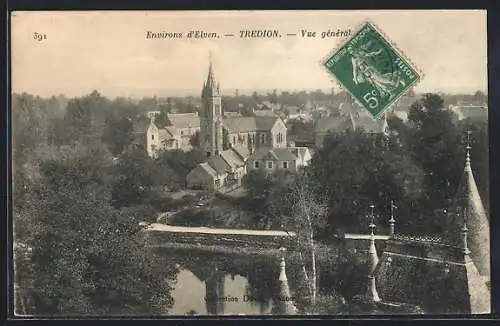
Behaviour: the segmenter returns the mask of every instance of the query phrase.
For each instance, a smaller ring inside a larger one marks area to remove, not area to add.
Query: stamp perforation
[[[352,34],[342,39],[337,46],[325,55],[319,62],[321,69],[326,69],[324,63],[337,53],[344,46],[348,43],[368,24],[375,30],[392,49],[396,54],[406,61],[407,64],[418,74],[418,78],[409,86],[392,100],[390,102],[383,111],[372,117],[374,120],[378,120],[382,116],[402,98],[408,91],[412,87],[420,83],[425,76],[423,72],[406,54],[400,47],[378,27],[372,20],[367,18],[357,25]],[[365,107],[345,86],[335,75],[327,71],[330,79],[340,89],[346,91],[354,102],[361,107]]]

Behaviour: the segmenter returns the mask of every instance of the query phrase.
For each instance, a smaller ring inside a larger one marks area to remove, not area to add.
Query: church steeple
[[[209,66],[207,78],[203,86],[202,95],[202,105],[200,113],[200,148],[203,150],[207,157],[209,156],[218,155],[223,149],[222,115],[220,88],[219,83],[215,82],[212,54],[210,51],[209,60]]]
[[[470,255],[480,274],[486,278],[490,279],[490,249],[489,220],[487,216],[472,172],[470,152],[471,147],[470,142],[470,136],[471,132],[467,132],[466,153],[464,171],[462,179],[453,202],[452,212],[464,212],[455,217],[453,225],[455,230],[448,230],[448,240],[454,245],[460,246],[463,245],[463,240],[456,230],[466,224],[468,228],[467,241],[470,251]]]
[[[202,97],[206,98],[207,97],[219,96],[220,88],[220,84],[215,81],[213,65],[212,52],[210,52],[209,55],[209,67],[208,72],[207,79],[203,87],[202,93]]]

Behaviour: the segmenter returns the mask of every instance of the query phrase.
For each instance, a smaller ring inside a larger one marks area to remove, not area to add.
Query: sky
[[[133,97],[154,96],[200,95],[202,85],[207,75],[209,56],[211,51],[216,79],[220,82],[222,95],[233,95],[236,88],[242,93],[257,90],[289,90],[337,88],[337,84],[320,65],[320,61],[346,39],[339,37],[321,38],[321,32],[354,29],[369,18],[385,35],[424,75],[414,90],[424,92],[472,93],[478,90],[487,92],[487,50],[486,11],[467,11],[381,10],[377,11],[250,11],[174,12],[158,11],[16,12],[12,13],[11,36],[11,79],[13,92],[27,92],[43,96],[62,94],[69,96],[78,96],[90,93],[94,89],[107,96],[128,96]],[[147,39],[147,32],[179,32],[185,34],[193,29],[236,36],[202,40],[188,39]],[[240,30],[268,29],[279,30],[282,37],[278,39],[254,38],[243,39],[239,37]],[[305,29],[317,32],[316,38],[304,38],[299,35]],[[46,39],[39,41],[33,39],[34,32],[46,35]],[[285,36],[295,32],[298,36]]]

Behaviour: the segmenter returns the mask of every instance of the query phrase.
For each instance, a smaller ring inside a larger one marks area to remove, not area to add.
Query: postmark
[[[422,75],[376,28],[371,22],[365,22],[359,30],[336,50],[325,58],[321,64],[351,95],[356,101],[370,113],[373,119],[377,119],[408,90],[421,80]]]

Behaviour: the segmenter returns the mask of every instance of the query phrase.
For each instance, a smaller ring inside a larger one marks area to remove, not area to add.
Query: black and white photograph
[[[491,286],[487,47],[486,10],[298,10],[294,11],[12,11],[11,16],[11,130],[13,274],[11,282],[15,317],[93,317],[294,316],[306,318],[315,316],[460,315],[491,313]]]

